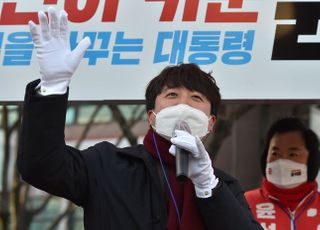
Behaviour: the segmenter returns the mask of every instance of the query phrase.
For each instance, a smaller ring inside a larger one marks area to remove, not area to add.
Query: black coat
[[[81,151],[65,145],[64,136],[65,119],[68,95],[38,96],[34,90],[39,81],[35,81],[29,84],[26,91],[22,123],[21,140],[18,155],[18,168],[24,180],[34,186],[47,192],[70,200],[84,209],[84,222],[85,228],[98,230],[105,229],[120,229],[157,230],[166,229],[167,213],[166,201],[153,158],[147,153],[143,145],[124,148],[118,148],[109,142],[102,142]],[[215,173],[222,183],[215,191],[212,197],[205,199],[197,198],[197,202],[204,221],[208,229],[262,229],[253,218],[248,205],[243,195],[243,191],[235,179],[216,168]]]

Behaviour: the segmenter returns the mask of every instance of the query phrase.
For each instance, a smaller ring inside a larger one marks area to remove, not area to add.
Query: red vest
[[[290,209],[285,207],[278,202],[276,198],[271,197],[265,190],[260,188],[258,189],[252,190],[245,193],[245,196],[256,219],[262,226],[266,230],[320,230],[320,197],[319,192],[313,191],[310,193],[300,202],[295,211],[291,212]]]

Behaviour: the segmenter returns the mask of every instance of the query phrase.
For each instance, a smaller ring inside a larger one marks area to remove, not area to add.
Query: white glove
[[[40,26],[38,26],[33,22],[29,20],[29,26],[36,52],[40,68],[41,80],[40,86],[42,95],[58,94],[62,94],[66,93],[70,80],[72,76],[79,64],[86,50],[90,45],[91,43],[89,38],[84,38],[72,52],[70,48],[69,32],[67,14],[64,10],[61,10],[59,14],[54,8],[49,7],[48,11],[49,19],[49,24],[46,14],[40,10],[38,14]]]
[[[192,181],[195,186],[196,195],[200,198],[206,198],[212,196],[212,191],[217,185],[219,181],[214,174],[214,170],[212,166],[210,157],[203,144],[201,140],[198,136],[193,136],[189,133],[185,131],[181,130],[175,130],[175,136],[170,139],[173,145],[170,147],[169,152],[173,155],[175,155],[176,146],[177,147],[184,149],[190,152],[189,157],[189,169],[188,176]]]

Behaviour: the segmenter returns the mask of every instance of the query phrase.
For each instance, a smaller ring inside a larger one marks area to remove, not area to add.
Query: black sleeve
[[[243,192],[239,184],[235,180],[229,184],[229,182],[223,182],[221,179],[218,186],[213,190],[212,197],[203,199],[197,197],[197,202],[200,209],[201,214],[203,218],[207,229],[217,229],[232,230],[237,229],[250,230],[259,229],[263,230],[260,224],[255,220],[247,203],[243,194]]]
[[[39,80],[28,83],[26,91],[24,103],[19,147],[17,161],[18,170],[25,181],[38,188],[47,192],[70,200],[79,205],[83,205],[87,192],[87,186],[88,182],[87,172],[83,157],[80,151],[65,144],[64,136],[65,120],[68,94],[61,95],[41,96],[37,95],[34,89],[38,85]]]

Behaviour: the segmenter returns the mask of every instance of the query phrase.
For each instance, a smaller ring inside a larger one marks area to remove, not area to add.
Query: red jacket
[[[262,226],[266,230],[320,230],[320,204],[319,191],[313,190],[298,204],[297,208],[293,211],[281,204],[278,199],[270,195],[266,188],[263,187],[258,189],[252,190],[245,193],[246,198],[254,215],[256,219]]]

